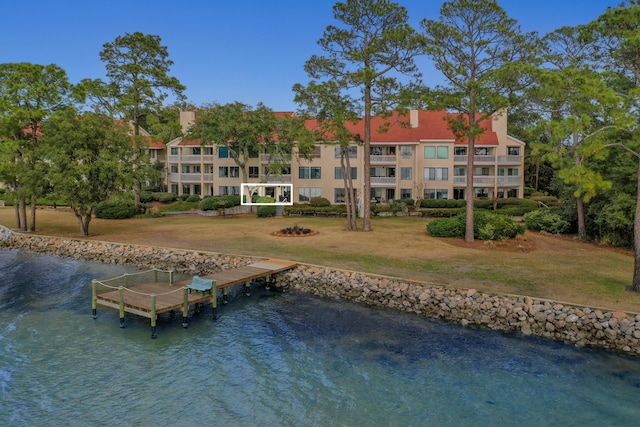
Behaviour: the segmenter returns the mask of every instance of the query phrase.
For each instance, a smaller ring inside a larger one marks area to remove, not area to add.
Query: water
[[[119,329],[117,311],[99,307],[97,320],[91,318],[89,282],[94,278],[112,277],[133,269],[122,267],[0,250],[0,424],[13,426],[50,425],[81,426],[225,425],[232,426],[636,426],[640,415],[640,360],[596,350],[578,349],[568,345],[431,321],[412,315],[317,299],[306,295],[253,292],[250,298],[242,297],[219,309],[219,321],[211,321],[208,308],[184,330],[179,315],[174,321],[163,315],[159,322],[157,340],[150,339],[149,320],[128,315],[126,329]]]

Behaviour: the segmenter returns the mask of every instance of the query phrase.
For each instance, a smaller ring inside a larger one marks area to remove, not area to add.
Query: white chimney
[[[182,130],[183,133],[186,133],[191,126],[195,123],[195,112],[193,111],[180,111],[180,123]]]
[[[417,128],[419,125],[419,121],[418,110],[410,110],[410,124],[411,128]]]

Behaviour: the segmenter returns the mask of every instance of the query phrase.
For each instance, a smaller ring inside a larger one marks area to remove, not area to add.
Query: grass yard
[[[91,236],[84,239],[277,258],[416,280],[452,287],[474,288],[486,292],[521,294],[610,309],[640,312],[640,294],[628,292],[633,273],[634,252],[575,241],[571,238],[527,232],[524,237],[508,242],[477,242],[468,244],[459,239],[444,239],[427,236],[425,229],[427,219],[416,217],[389,217],[372,219],[373,232],[345,232],[346,220],[341,218],[299,217],[257,218],[252,216],[224,217],[202,217],[194,214],[188,215],[112,220],[93,219],[90,225]],[[83,239],[76,217],[69,210],[48,208],[37,211],[37,234]],[[317,235],[302,237],[279,237],[272,233],[295,224],[317,231]],[[14,208],[0,208],[0,223],[12,229],[15,225]]]

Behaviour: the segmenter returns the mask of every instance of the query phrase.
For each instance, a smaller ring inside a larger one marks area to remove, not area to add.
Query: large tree
[[[187,136],[188,139],[201,139],[202,144],[212,143],[220,147],[225,147],[229,154],[239,168],[241,173],[242,182],[248,182],[248,163],[250,158],[263,154],[268,156],[267,174],[279,175],[290,165],[294,146],[299,156],[304,157],[310,154],[312,145],[311,133],[307,131],[301,118],[294,117],[284,114],[277,114],[263,104],[259,104],[256,108],[239,102],[234,102],[227,104],[219,104],[215,103],[206,105],[196,112],[196,119]]]
[[[73,102],[73,86],[69,83],[66,72],[56,65],[42,65],[27,63],[0,63],[0,141],[3,145],[2,156],[0,160],[0,178],[14,191],[17,229],[34,231],[36,226],[36,198],[44,195],[46,188],[46,163],[37,153],[42,123],[57,110]],[[28,203],[31,207],[31,220],[29,225],[25,209]]]
[[[391,111],[399,106],[406,88],[416,84],[420,76],[413,59],[423,52],[421,38],[408,23],[408,14],[405,8],[388,0],[346,0],[333,5],[333,16],[339,22],[338,26],[329,24],[318,43],[326,55],[313,55],[305,64],[305,70],[313,80],[334,80],[347,90],[360,90],[360,100],[364,114],[364,156],[363,189],[364,207],[363,231],[372,230],[370,219],[371,213],[369,200],[371,195],[370,172],[370,161],[371,121],[372,115],[387,116]],[[401,77],[410,79],[408,83],[401,82]]]
[[[314,130],[317,139],[326,144],[334,144],[339,147],[341,167],[344,187],[344,197],[347,214],[347,230],[352,231],[357,230],[357,218],[358,214],[357,191],[354,187],[352,174],[350,147],[361,141],[360,135],[353,134],[348,127],[348,123],[357,123],[361,118],[360,109],[355,100],[347,94],[343,93],[338,82],[334,81],[329,81],[319,84],[311,82],[306,86],[299,84],[294,85],[295,101],[300,107],[300,111],[310,120],[316,120],[317,125]],[[367,201],[363,196],[360,200]]]
[[[442,108],[459,113],[449,120],[449,126],[458,138],[468,141],[466,180],[466,221],[465,240],[471,243],[474,239],[474,190],[473,181],[475,142],[484,130],[482,122],[517,103],[519,92],[529,84],[528,71],[537,64],[537,36],[533,33],[522,33],[516,21],[508,16],[495,0],[454,0],[443,3],[438,20],[423,20],[421,24],[426,36],[425,43],[427,54],[444,77],[447,84],[427,92],[427,104],[433,108]]]
[[[558,171],[558,175],[565,184],[572,186],[578,221],[578,236],[580,240],[586,240],[585,204],[601,190],[610,188],[611,184],[599,173],[589,166],[589,161],[602,154],[592,148],[591,142],[597,143],[597,138],[612,127],[612,116],[615,116],[619,99],[602,74],[593,67],[593,49],[588,40],[582,36],[582,30],[577,27],[563,27],[547,35],[542,39],[543,43],[545,66],[541,68],[537,74],[537,81],[530,93],[544,119],[543,125],[549,138],[547,157]]]
[[[176,77],[170,76],[170,69],[174,62],[169,59],[168,48],[161,44],[161,38],[156,35],[146,35],[139,32],[118,36],[112,43],[105,43],[99,57],[106,65],[108,83],[98,81],[86,82],[89,93],[94,100],[99,100],[104,109],[111,110],[132,123],[136,149],[130,161],[134,172],[134,190],[139,203],[139,193],[144,183],[149,180],[149,175],[154,173],[147,156],[148,148],[147,140],[140,137],[140,127],[143,117],[150,111],[156,112],[160,110],[164,102],[170,94],[174,94],[178,100],[182,99],[185,88]]]
[[[640,0],[631,0],[622,3],[617,8],[610,8],[585,29],[591,37],[598,54],[597,58],[602,61],[602,65],[610,74],[610,84],[615,90],[626,107],[626,114],[617,117],[616,124],[623,131],[623,135],[605,145],[616,145],[626,150],[628,154],[637,159],[636,190],[636,203],[634,219],[634,239],[635,259],[632,289],[640,292],[640,128],[638,124],[640,120]]]
[[[95,206],[109,198],[112,193],[122,191],[131,171],[122,160],[129,157],[133,146],[128,125],[115,123],[110,117],[90,112],[80,113],[71,107],[58,112],[42,125],[41,149],[46,155],[50,165],[48,180],[56,196],[68,202],[79,222],[81,232],[83,236],[89,236],[89,226]]]

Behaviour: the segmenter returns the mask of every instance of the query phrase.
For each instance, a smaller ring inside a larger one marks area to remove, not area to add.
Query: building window
[[[343,178],[342,168],[340,167],[335,167],[334,172],[334,178],[340,180],[344,179]],[[351,178],[353,179],[357,179],[357,167],[351,167]]]
[[[462,177],[466,176],[466,168],[461,167],[457,167],[453,169],[454,175],[455,176]]]
[[[191,194],[191,189],[190,185],[186,184],[183,184],[182,189],[182,194],[188,195]]]
[[[194,184],[193,188],[194,190],[194,194],[199,195],[201,195],[201,185],[199,184]]]
[[[406,159],[412,159],[413,157],[413,147],[404,145],[400,147],[400,154],[401,158]]]
[[[170,172],[173,173],[178,173],[178,165],[171,165],[170,168]]]
[[[424,173],[423,177],[425,181],[448,181],[448,168],[437,168],[429,167],[424,169]]]
[[[249,166],[248,170],[248,174],[249,178],[259,178],[259,167],[255,166]]]
[[[412,174],[412,168],[410,167],[401,167],[401,175],[400,179],[403,180],[411,180],[413,179]]]
[[[511,156],[519,156],[520,154],[520,147],[514,146],[510,146],[512,147],[507,147],[507,154]]]
[[[384,169],[381,167],[373,167],[371,168],[370,169],[370,176],[373,177],[384,177]]]
[[[195,155],[200,155],[201,153],[201,147],[193,147],[192,150],[192,154]]]
[[[345,203],[345,189],[343,188],[334,188],[334,203]]]
[[[347,149],[349,159],[350,158],[357,158],[357,146],[350,146]],[[342,148],[343,147],[338,146],[334,147],[334,157],[337,159],[341,158],[341,154]]]
[[[321,179],[321,169],[322,168],[318,167],[301,166],[300,168],[299,166],[299,178],[302,179]]]
[[[240,174],[239,173],[239,167],[237,166],[233,166],[229,168],[229,177],[234,178],[239,178]]]
[[[229,153],[228,148],[224,146],[220,146],[219,148],[218,146],[218,158],[229,158]]]
[[[467,154],[467,147],[454,147],[454,155],[461,156],[466,156]]]
[[[424,199],[448,199],[448,189],[424,189]]]
[[[424,159],[448,159],[449,147],[447,146],[424,146]]]
[[[487,147],[481,147],[475,149],[475,154],[478,155],[482,156],[483,155],[490,155],[491,153],[491,149]]]
[[[229,168],[225,166],[222,166],[218,168],[219,170],[219,177],[222,178],[228,178],[229,176]]]
[[[231,192],[232,195],[236,196],[240,195],[240,186],[230,186]]]
[[[299,195],[298,201],[301,203],[306,203],[310,202],[310,199],[314,197],[321,197],[321,189],[319,188],[311,188],[299,187],[298,190],[298,197]]]
[[[221,195],[228,195],[228,186],[219,186],[218,194]]]
[[[177,155],[179,154],[178,147],[171,147],[170,154],[173,155]]]
[[[518,189],[508,189],[507,192],[507,197],[510,198],[518,198]]]
[[[171,192],[174,194],[178,194],[178,184],[171,184]]]
[[[183,165],[182,168],[182,173],[190,173],[190,167],[187,165]]]
[[[489,168],[487,167],[476,167],[475,170],[474,176],[489,176],[490,174]]]
[[[489,197],[489,193],[488,188],[475,188],[475,197],[478,198],[487,198]]]
[[[321,148],[323,148],[319,145],[315,145],[313,150],[309,155],[310,158],[321,158]]]
[[[151,159],[156,159],[157,157],[157,150],[149,150],[149,155]]]
[[[201,171],[201,166],[199,165],[193,165],[192,168],[192,173],[200,173]],[[197,194],[199,194],[198,192]]]
[[[410,189],[400,189],[400,196],[401,200],[407,199],[411,199],[412,197],[412,190]]]

